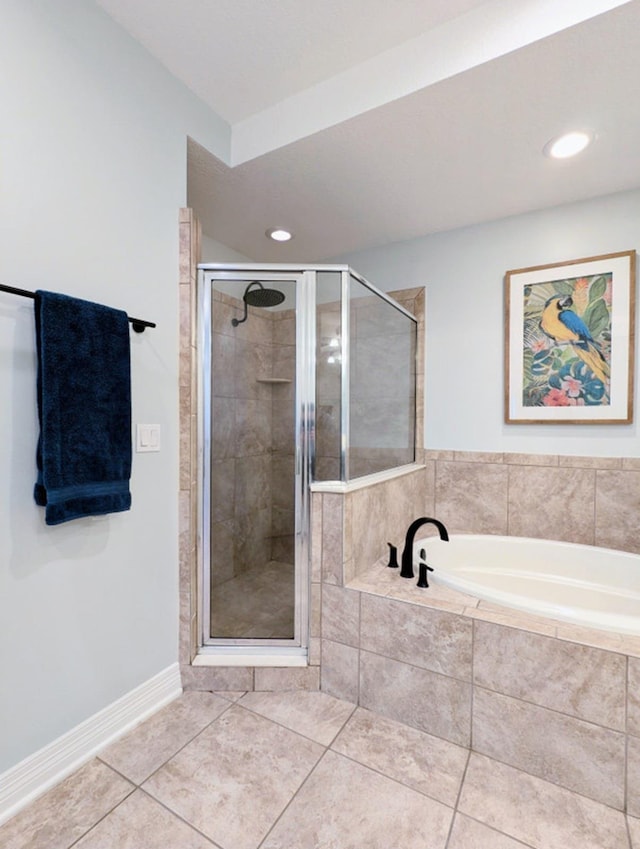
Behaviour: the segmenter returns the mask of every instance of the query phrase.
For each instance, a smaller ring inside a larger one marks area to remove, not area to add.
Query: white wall
[[[425,444],[427,448],[483,451],[547,453],[640,457],[639,425],[509,425],[503,424],[504,274],[508,270],[639,248],[640,190],[541,211],[339,257],[336,261],[347,262],[383,291],[421,284],[427,287],[426,353]],[[636,366],[635,390],[637,422],[640,399],[640,369]]]
[[[133,456],[132,511],[48,528],[32,497],[37,433],[33,302],[0,292],[0,772],[42,747],[177,660],[178,586],[177,527],[178,455],[178,209],[186,203],[187,133],[224,160],[229,154],[229,127],[167,73],[91,2],[76,0],[0,0],[0,282],[18,287],[51,289],[122,308],[135,316],[157,322],[157,328],[132,337],[133,422],[159,422],[162,427],[162,452]]]
[[[202,233],[201,248],[201,256],[202,262],[219,263],[251,263],[251,259],[207,235]]]

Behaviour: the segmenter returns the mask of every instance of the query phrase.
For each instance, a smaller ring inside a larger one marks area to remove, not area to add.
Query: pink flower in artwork
[[[543,339],[536,339],[531,342],[530,347],[534,354],[535,354],[548,349],[549,345],[547,340]]]
[[[561,382],[562,389],[569,398],[578,398],[582,391],[582,382],[571,376],[567,375]]]
[[[542,400],[544,405],[552,407],[557,406],[568,406],[572,405],[572,401],[563,390],[552,387]]]

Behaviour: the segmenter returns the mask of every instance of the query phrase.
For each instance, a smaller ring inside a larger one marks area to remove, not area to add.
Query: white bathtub
[[[624,634],[640,635],[640,555],[596,547],[536,539],[482,535],[453,535],[447,543],[434,536],[417,541],[414,548],[416,565],[421,547],[425,549],[427,562],[435,570],[429,573],[429,582],[440,583],[483,600],[556,619]]]

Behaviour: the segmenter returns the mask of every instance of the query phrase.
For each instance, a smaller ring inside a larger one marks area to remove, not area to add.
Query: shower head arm
[[[264,288],[259,281],[251,281],[247,286],[243,295],[244,313],[242,319],[232,318],[232,326],[237,327],[241,323],[246,322],[248,315],[248,305],[247,294],[253,286],[258,286],[262,289]]]

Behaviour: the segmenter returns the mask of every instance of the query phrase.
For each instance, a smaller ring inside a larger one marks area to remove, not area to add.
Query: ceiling
[[[640,186],[640,0],[419,0],[181,0],[98,0],[98,4],[229,124],[231,155],[225,163],[192,139],[188,146],[188,203],[197,211],[207,235],[258,262],[314,262],[375,246]],[[554,161],[541,155],[545,142],[565,130],[584,127],[597,133],[594,144],[573,161]],[[265,239],[266,228],[285,225],[296,234],[291,242],[280,245]]]

